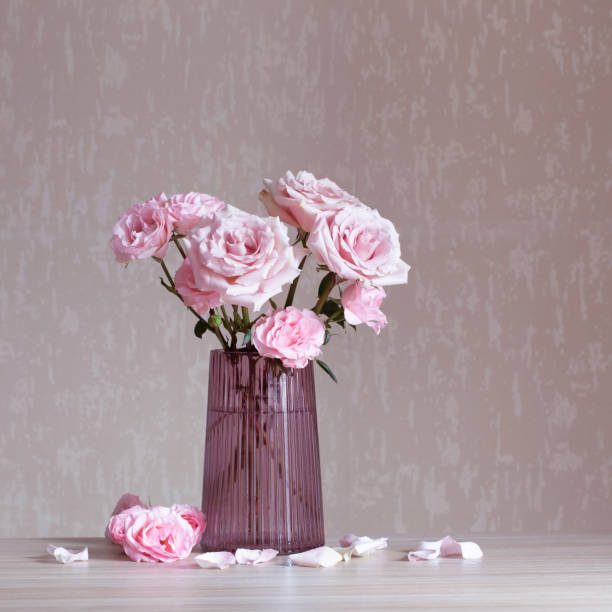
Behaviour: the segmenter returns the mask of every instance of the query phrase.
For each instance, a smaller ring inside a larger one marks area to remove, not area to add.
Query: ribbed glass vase
[[[284,555],[324,545],[324,532],[314,375],[311,361],[306,368],[284,371],[272,360],[262,357],[257,352],[232,352],[212,350],[210,360],[202,508],[208,522],[201,543],[204,551],[233,550],[237,548],[274,548]]]

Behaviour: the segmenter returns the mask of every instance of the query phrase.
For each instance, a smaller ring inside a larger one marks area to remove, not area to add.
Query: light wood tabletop
[[[482,547],[485,557],[476,561],[449,558],[417,562],[407,561],[407,551],[417,548],[418,538],[390,537],[389,549],[327,569],[315,569],[288,565],[286,556],[262,566],[234,566],[222,571],[200,569],[193,560],[195,551],[189,559],[168,565],[130,562],[119,548],[101,539],[58,539],[0,540],[0,608],[14,610],[97,610],[138,609],[159,610],[237,608],[244,610],[347,609],[456,608],[612,610],[612,536],[552,536],[472,536]],[[65,565],[58,563],[45,550],[49,542],[69,548],[89,547],[90,561]]]

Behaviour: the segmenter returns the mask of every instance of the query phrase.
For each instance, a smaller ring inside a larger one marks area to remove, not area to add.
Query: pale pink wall
[[[113,223],[125,207],[158,191],[203,190],[255,212],[261,178],[303,168],[329,176],[392,219],[401,233],[405,258],[413,267],[408,286],[391,288],[385,308],[391,323],[379,338],[364,328],[351,338],[336,338],[326,357],[341,379],[338,387],[321,375],[318,386],[327,519],[329,531],[439,533],[454,531],[608,530],[611,502],[612,272],[612,18],[610,1],[324,2],[1,2],[0,95],[2,239],[0,301],[3,426],[0,430],[0,535],[98,534],[115,497],[129,489],[162,503],[199,501],[209,339],[199,343],[191,332],[191,319],[159,288],[153,263],[123,267],[113,262],[107,243]]]

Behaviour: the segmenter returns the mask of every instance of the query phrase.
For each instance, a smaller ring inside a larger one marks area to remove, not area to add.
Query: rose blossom
[[[198,544],[202,535],[205,530],[207,525],[205,515],[199,510],[191,505],[183,504],[175,504],[170,508],[189,523],[193,531],[194,537],[194,546]]]
[[[328,178],[318,179],[312,174],[301,170],[295,177],[292,172],[287,171],[284,176],[276,181],[264,179],[265,189],[260,192],[259,198],[270,215],[277,216],[287,224],[301,228],[308,232],[311,230],[317,215],[321,212],[334,211],[347,206],[362,205],[358,199],[342,189],[335,183]]]
[[[148,510],[143,510],[133,515],[126,523],[125,538],[123,542],[123,549],[127,556],[134,561],[154,562],[159,561],[167,563],[186,558],[190,553],[195,544],[194,531],[188,522],[172,509],[158,506]]]
[[[191,265],[187,258],[176,272],[174,280],[176,288],[178,292],[187,306],[191,306],[198,314],[202,314],[206,312],[211,308],[217,307],[222,303],[219,294],[214,291],[201,291],[195,284],[193,272]]]
[[[168,204],[168,208],[170,212],[175,219],[175,230],[179,233],[186,234],[193,229],[204,220],[212,218],[213,214],[225,207],[225,203],[213,196],[203,193],[192,192],[185,194],[178,194],[171,197]]]
[[[386,316],[379,308],[383,300],[386,296],[384,289],[373,286],[366,286],[362,281],[357,281],[353,283],[342,292],[342,303],[344,310],[344,317],[347,323],[354,325],[364,323],[374,329],[377,335],[378,335],[387,322]]]
[[[148,201],[134,205],[123,214],[114,226],[113,233],[110,243],[118,262],[125,263],[134,259],[143,259],[153,256],[164,257],[172,234],[175,220],[166,207],[167,199],[165,194],[161,193]]]
[[[320,354],[325,337],[325,326],[316,314],[312,311],[307,309],[301,310],[292,306],[273,312],[271,311],[256,324],[253,331],[253,342],[257,350],[262,356],[280,359],[285,367],[294,368],[302,368],[306,366],[309,360],[313,359]]]
[[[110,518],[105,530],[105,537],[113,542],[117,544],[121,544],[125,536],[125,522],[130,510],[138,511],[147,507],[138,496],[130,493],[125,493],[120,497],[113,510]]]
[[[400,259],[399,237],[392,223],[374,210],[365,206],[351,207],[319,215],[314,224],[308,240],[307,245],[319,260],[342,279],[368,281],[378,286],[407,283],[407,274],[410,267]]]
[[[122,545],[125,539],[126,531],[127,526],[134,520],[136,516],[148,509],[146,506],[140,505],[135,505],[121,512],[110,517],[105,533],[106,537],[116,544]]]
[[[263,218],[241,211],[231,205],[215,214],[210,224],[191,233],[184,241],[194,277],[196,287],[201,291],[218,293],[222,303],[249,307],[257,310],[269,299],[281,291],[284,284],[292,281],[300,272],[298,265],[304,253],[302,249],[290,245],[287,227],[276,217]]]

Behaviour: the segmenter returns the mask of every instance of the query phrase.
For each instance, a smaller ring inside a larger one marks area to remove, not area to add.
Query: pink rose
[[[192,506],[184,504],[175,504],[170,508],[188,522],[193,531],[194,537],[194,546],[198,544],[207,524],[205,516],[200,510]]]
[[[141,511],[132,515],[126,522],[125,538],[123,542],[123,549],[127,556],[134,561],[154,562],[158,561],[166,563],[186,558],[190,553],[195,544],[194,531],[188,522],[172,509],[158,506],[150,509]]]
[[[262,218],[241,211],[231,205],[215,214],[210,224],[193,232],[184,240],[189,261],[193,270],[195,285],[200,291],[218,293],[223,304],[246,306],[257,310],[269,299],[280,292],[284,284],[291,282],[300,272],[298,266],[304,250],[290,245],[287,228],[275,217]]]
[[[374,329],[377,336],[387,323],[387,319],[385,315],[379,308],[383,300],[386,296],[384,289],[373,286],[367,286],[360,281],[356,281],[346,288],[342,293],[342,303],[344,310],[344,316],[347,323],[354,325],[364,323]]]
[[[304,368],[308,362],[320,354],[325,337],[325,326],[319,318],[313,311],[307,309],[303,310],[290,306],[284,309],[270,312],[255,325],[253,332],[253,342],[257,350],[262,356],[280,359],[285,367],[294,368]]]
[[[365,206],[351,207],[320,215],[315,222],[308,240],[307,245],[319,260],[342,279],[351,280],[364,280],[378,286],[407,283],[407,274],[410,267],[400,259],[399,237],[392,223],[374,210]]]
[[[110,517],[105,533],[105,537],[115,544],[122,545],[125,539],[126,531],[126,526],[131,523],[136,516],[142,512],[146,511],[148,508],[142,505],[135,505],[121,512]]]
[[[219,294],[214,291],[201,291],[195,284],[193,272],[191,265],[187,258],[176,272],[174,280],[176,288],[186,305],[191,307],[200,314],[204,314],[210,309],[218,306],[222,303]]]
[[[295,177],[292,172],[288,171],[277,182],[265,178],[264,183],[266,188],[260,192],[259,198],[271,216],[278,216],[283,222],[296,227],[300,227],[309,233],[311,229],[318,213],[338,210],[347,206],[362,206],[361,202],[328,178],[318,179],[312,174],[301,170]]]
[[[115,225],[110,243],[118,262],[125,263],[134,259],[143,259],[153,256],[163,258],[168,248],[169,241],[172,236],[174,224],[174,220],[166,207],[167,199],[166,194],[162,193],[148,201],[134,205],[124,213]]]
[[[138,496],[130,493],[125,493],[120,497],[113,510],[110,518],[105,530],[105,537],[113,542],[117,544],[121,544],[125,536],[125,522],[129,511],[134,509],[135,511],[146,508],[146,505],[142,502]]]
[[[184,194],[178,194],[171,197],[168,206],[170,212],[176,221],[175,224],[175,230],[181,234],[186,234],[206,219],[211,219],[214,213],[225,207],[225,203],[213,196],[206,194],[194,192]]]

